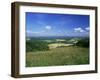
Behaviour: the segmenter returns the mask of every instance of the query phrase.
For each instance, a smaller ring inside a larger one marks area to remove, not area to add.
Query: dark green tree
[[[36,51],[42,51],[49,50],[48,43],[44,41],[38,40],[28,40],[30,41],[26,41],[26,50],[27,52]]]

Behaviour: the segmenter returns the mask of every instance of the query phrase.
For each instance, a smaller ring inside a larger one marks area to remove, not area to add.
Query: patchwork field
[[[44,51],[29,52],[26,53],[26,67],[30,67],[43,66],[50,66],[65,65],[74,65],[85,64],[89,64],[89,48],[78,47],[74,46],[70,46],[66,47],[62,47],[56,48],[50,50]]]
[[[59,47],[63,47],[72,46],[74,44],[70,44],[60,43],[52,43],[54,44],[50,44],[48,45],[49,49],[51,49]]]

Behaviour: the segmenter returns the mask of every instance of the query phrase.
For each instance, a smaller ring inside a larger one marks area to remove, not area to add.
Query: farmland
[[[35,39],[26,41],[26,67],[44,66],[55,66],[59,65],[57,66],[62,65],[76,65],[85,64],[89,64],[89,46],[88,42],[89,43],[87,38],[81,38],[83,39],[77,38],[71,38],[69,39],[45,39],[47,40],[41,39],[39,40]]]
[[[60,43],[53,43],[48,45],[49,49],[51,49],[59,47],[63,47],[72,46],[74,44],[70,44]]]

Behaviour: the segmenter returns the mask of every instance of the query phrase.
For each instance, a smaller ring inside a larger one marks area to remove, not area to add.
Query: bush
[[[85,38],[87,39],[82,39],[75,45],[82,47],[89,47],[89,39]]]
[[[49,43],[39,40],[28,40],[30,41],[26,41],[26,52],[37,51],[44,51],[49,49],[48,44]]]

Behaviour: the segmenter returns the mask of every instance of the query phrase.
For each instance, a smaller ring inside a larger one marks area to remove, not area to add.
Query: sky
[[[58,14],[53,13],[55,14],[51,13],[38,13],[30,12],[26,12],[26,36],[38,37],[41,36],[73,36],[84,37],[89,36],[90,22],[89,24],[90,20],[89,22],[90,18],[89,20],[90,16],[89,15],[69,14],[60,14],[56,13]]]

